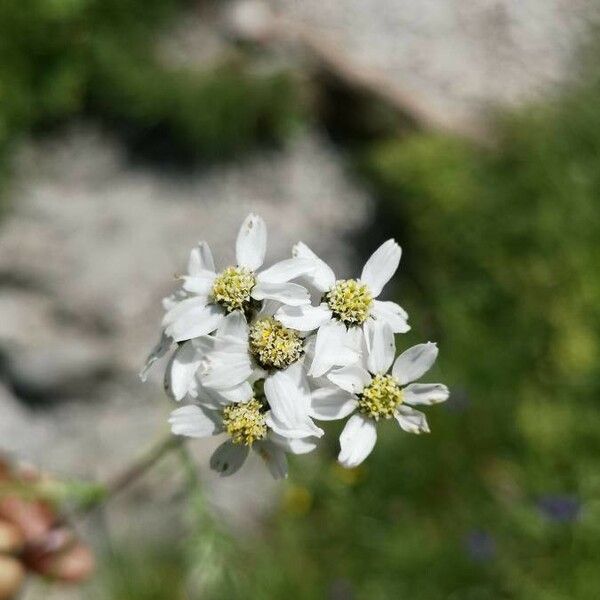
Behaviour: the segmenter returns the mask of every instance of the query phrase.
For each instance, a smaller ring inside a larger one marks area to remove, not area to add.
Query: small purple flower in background
[[[564,494],[550,494],[540,497],[537,503],[538,508],[543,517],[555,522],[565,523],[575,521],[579,517],[581,510],[581,502],[576,496]]]
[[[472,530],[466,534],[463,541],[465,550],[470,559],[476,562],[486,562],[492,560],[496,554],[496,543],[492,535],[486,531],[482,530]]]
[[[351,582],[346,579],[340,579],[333,580],[329,589],[328,600],[353,600],[355,596]]]

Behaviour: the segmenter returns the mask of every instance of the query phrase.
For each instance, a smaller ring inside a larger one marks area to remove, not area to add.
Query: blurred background
[[[383,240],[393,235],[403,247],[402,265],[388,294],[409,312],[413,330],[396,341],[400,347],[436,339],[442,352],[432,380],[446,382],[453,392],[448,404],[428,412],[433,434],[416,438],[387,423],[373,454],[360,468],[348,471],[336,466],[338,425],[332,424],[318,453],[292,460],[289,481],[275,484],[260,464],[252,463],[231,480],[218,479],[206,470],[213,442],[187,444],[191,455],[173,452],[133,487],[73,524],[96,553],[96,576],[80,587],[32,577],[21,593],[26,600],[364,599],[463,600],[597,600],[600,596],[600,84],[597,0],[368,0],[272,0],[268,2],[189,0],[25,0],[0,3],[0,451],[12,460],[29,461],[81,493],[83,482],[107,481],[164,435],[170,406],[161,389],[160,369],[143,385],[136,375],[159,330],[162,297],[171,292],[193,244],[206,238],[222,266],[232,261],[236,230],[249,209],[263,215],[269,227],[269,259],[286,254],[300,238],[347,276],[358,273],[366,256]]]

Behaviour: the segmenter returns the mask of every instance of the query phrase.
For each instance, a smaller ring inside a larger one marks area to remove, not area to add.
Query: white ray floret
[[[217,272],[212,254],[207,242],[201,242],[192,250],[188,264],[188,273],[182,277],[184,295],[171,303],[163,319],[164,333],[176,343],[211,333],[217,329],[225,316],[233,312],[249,313],[259,308],[263,300],[276,300],[283,305],[300,306],[309,302],[309,295],[305,287],[291,281],[308,273],[314,268],[310,260],[300,257],[283,260],[261,271],[266,251],[267,237],[266,225],[260,217],[250,214],[244,221],[239,231],[236,243],[236,264]]]
[[[264,461],[274,478],[287,478],[287,464],[286,453],[303,454],[313,450],[317,443],[317,436],[301,436],[285,428],[277,429],[274,425],[277,419],[263,396],[255,395],[251,388],[249,394],[242,402],[226,402],[209,406],[205,404],[187,405],[172,412],[169,421],[173,434],[196,438],[201,438],[224,434],[228,437],[215,451],[210,460],[210,467],[224,476],[232,475],[243,465],[251,450],[255,451]],[[277,380],[284,394],[288,392],[285,384]]]
[[[323,431],[315,425],[309,415],[310,407],[310,389],[301,358],[304,351],[303,342],[297,332],[287,329],[263,310],[250,325],[241,313],[233,313],[227,316],[215,335],[206,339],[213,342],[213,348],[204,355],[197,371],[197,379],[205,392],[223,395],[250,383],[263,382],[265,400],[270,409],[269,424],[273,430],[288,437],[299,438],[322,435]]]
[[[363,331],[364,335],[368,336],[368,328],[380,328],[386,325],[395,333],[406,333],[409,329],[407,313],[397,303],[377,300],[386,283],[391,279],[398,267],[401,255],[401,247],[392,238],[381,245],[366,262],[359,279],[337,279],[332,269],[309,248],[302,241],[294,246],[293,254],[295,258],[311,261],[315,269],[303,276],[322,297],[319,305],[282,306],[275,317],[285,325],[304,332],[318,329],[314,355],[309,371],[310,376],[319,377],[335,366],[343,366],[357,359],[353,351],[353,341],[348,339],[353,330]]]
[[[395,347],[393,333],[388,324],[382,327],[370,329],[365,344],[366,349],[359,362],[332,371],[326,376],[333,386],[323,387],[313,393],[310,413],[313,418],[320,420],[340,419],[351,415],[340,437],[340,451],[338,459],[343,466],[351,468],[358,465],[370,454],[377,440],[377,421],[394,418],[404,431],[417,434],[430,432],[425,415],[412,407],[416,405],[430,405],[445,401],[449,395],[448,388],[442,384],[412,383],[429,370],[434,363],[438,353],[437,345],[430,342],[410,347],[394,361]]]
[[[141,375],[144,380],[151,365],[171,351],[164,377],[164,387],[171,400],[188,403],[172,412],[169,420],[173,434],[199,438],[220,435],[227,437],[211,456],[210,466],[224,476],[236,473],[252,450],[258,453],[275,478],[287,477],[287,453],[302,454],[312,451],[324,433],[313,420],[348,419],[340,437],[339,462],[348,468],[358,465],[370,454],[377,440],[377,422],[394,418],[402,429],[415,434],[430,431],[424,414],[412,407],[445,401],[450,393],[445,385],[415,383],[433,364],[437,356],[437,345],[430,343],[413,346],[395,359],[394,334],[408,332],[407,313],[397,304],[376,299],[399,265],[402,250],[393,239],[382,244],[366,262],[359,279],[337,279],[330,267],[301,242],[294,247],[293,256],[262,270],[267,244],[266,223],[251,213],[243,222],[236,240],[236,264],[217,271],[208,243],[202,242],[192,251],[181,289],[162,301],[165,309],[161,337],[148,358]],[[309,290],[293,280],[300,280],[318,292],[320,305],[311,306]]]

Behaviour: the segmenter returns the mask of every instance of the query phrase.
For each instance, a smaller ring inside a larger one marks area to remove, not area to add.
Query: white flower
[[[160,337],[158,341],[152,349],[147,357],[145,362],[139,374],[141,380],[146,381],[148,374],[154,363],[164,356],[174,347],[174,340],[168,336],[163,329]],[[178,290],[173,294],[163,299],[162,303],[165,310],[167,311],[174,307],[178,302],[187,297],[186,293],[182,290]]]
[[[425,415],[411,405],[430,405],[445,401],[449,395],[448,388],[442,384],[411,383],[419,378],[431,368],[439,352],[435,343],[419,344],[408,349],[394,361],[395,348],[393,333],[389,325],[369,331],[370,335],[365,341],[367,352],[363,354],[360,362],[331,371],[327,377],[335,387],[322,387],[312,393],[311,415],[316,419],[327,420],[344,418],[358,410],[347,422],[340,437],[340,452],[337,460],[345,467],[356,467],[371,453],[377,439],[376,424],[380,419],[395,418],[402,429],[411,433],[428,433],[429,429]],[[393,361],[391,374],[387,373]]]
[[[337,280],[332,270],[303,243],[295,245],[292,257],[261,271],[266,249],[266,227],[262,219],[252,214],[243,222],[236,241],[236,264],[217,273],[209,246],[203,241],[192,251],[181,289],[162,301],[165,309],[161,338],[151,353],[141,374],[143,380],[152,364],[173,349],[164,377],[165,392],[175,401],[188,400],[188,404],[172,412],[169,421],[174,434],[196,438],[224,434],[228,439],[217,448],[210,460],[211,467],[223,475],[233,474],[241,467],[251,450],[258,452],[275,478],[287,477],[287,453],[303,454],[312,451],[324,433],[312,419],[329,420],[349,418],[340,437],[339,461],[346,467],[357,466],[369,455],[376,441],[376,422],[394,417],[405,431],[418,433],[430,431],[424,414],[411,407],[446,401],[449,392],[445,385],[412,383],[429,369],[437,357],[437,345],[430,343],[413,346],[395,360],[394,334],[409,331],[406,312],[395,303],[376,300],[400,263],[401,249],[393,239],[382,244],[367,261],[359,279]],[[320,306],[312,306],[307,288],[291,281],[299,278],[318,291]]]
[[[387,324],[394,333],[406,333],[410,328],[407,322],[408,314],[395,302],[377,300],[384,286],[397,270],[401,255],[401,247],[392,238],[384,243],[373,253],[364,266],[360,279],[337,280],[332,269],[301,241],[293,249],[294,258],[312,260],[315,269],[304,276],[321,296],[321,304],[315,307],[309,304],[281,307],[275,317],[288,327],[307,332],[318,328],[313,359],[308,373],[316,378],[323,375],[333,367],[346,365],[356,360],[352,330],[362,330],[367,338],[371,331]]]
[[[292,375],[281,370],[265,382],[264,394],[256,393],[250,388],[249,394],[243,401],[237,402],[218,400],[211,396],[199,395],[200,404],[184,406],[172,412],[169,420],[173,434],[200,438],[225,433],[229,439],[219,446],[210,459],[210,467],[224,476],[233,474],[242,466],[251,449],[260,455],[275,478],[287,477],[287,461],[285,453],[303,454],[312,451],[316,446],[316,435],[308,435],[303,431],[280,427],[282,414],[275,414],[271,402],[276,398],[285,404],[283,417],[286,422],[295,420],[294,413],[309,404],[308,392],[302,393],[292,380]],[[314,427],[314,431],[322,433],[320,429]]]
[[[264,381],[265,403],[270,408],[266,423],[276,432],[289,438],[320,437],[324,432],[315,425],[309,415],[310,407],[310,390],[301,359],[304,350],[303,341],[297,333],[284,327],[269,315],[268,305],[249,326],[241,312],[233,312],[225,318],[214,337],[199,339],[213,341],[213,348],[201,358],[197,379],[207,394],[215,393],[230,398],[242,387]]]
[[[260,307],[262,300],[272,299],[289,306],[298,306],[310,302],[308,291],[302,286],[290,281],[314,269],[311,261],[300,257],[280,261],[266,270],[258,271],[264,261],[267,239],[266,225],[260,217],[250,214],[243,222],[236,241],[236,266],[229,266],[217,274],[211,251],[206,242],[201,242],[191,253],[188,265],[188,274],[183,277],[183,288],[186,297],[173,299],[162,322],[165,334],[176,342],[180,342],[208,334],[217,329],[226,315],[233,312],[249,313]]]

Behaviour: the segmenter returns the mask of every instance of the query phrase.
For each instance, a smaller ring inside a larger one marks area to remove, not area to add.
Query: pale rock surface
[[[24,149],[18,162],[14,209],[0,228],[0,276],[4,281],[0,297],[0,348],[3,378],[25,400],[36,400],[42,408],[29,409],[6,389],[0,401],[3,417],[0,421],[1,448],[61,475],[106,479],[151,445],[167,430],[166,419],[172,407],[162,392],[160,365],[145,386],[136,374],[160,331],[161,299],[176,287],[175,274],[184,270],[190,249],[202,238],[210,242],[218,265],[224,267],[234,262],[234,240],[242,220],[250,210],[263,215],[269,227],[268,262],[290,255],[292,244],[301,238],[329,259],[342,274],[354,267],[354,257],[344,238],[367,220],[370,206],[365,193],[348,181],[340,160],[326,142],[310,132],[296,139],[283,152],[263,153],[242,162],[175,175],[129,164],[121,144],[93,128],[78,125],[65,134]],[[228,481],[206,474],[210,492],[231,525],[250,529],[273,504],[277,487],[259,461],[252,461],[236,478]],[[173,486],[158,485],[158,494],[148,494],[147,503],[136,503],[136,518],[146,510],[153,516],[161,503],[160,494],[173,495]],[[190,443],[204,471],[216,440]],[[126,510],[110,512],[117,521],[131,521]],[[162,530],[161,521],[149,518],[155,530]]]
[[[600,6],[596,0],[330,0],[267,0],[270,7],[295,23],[303,24],[337,47],[346,60],[382,72],[449,122],[462,123],[481,118],[491,107],[514,105],[539,98],[553,89],[555,84],[570,76],[577,64],[577,48],[590,31],[589,24],[600,17]]]

